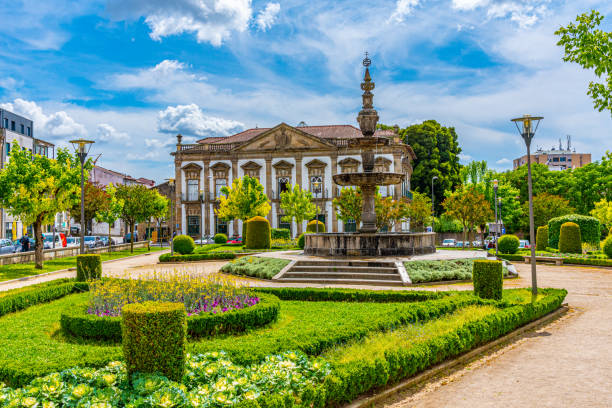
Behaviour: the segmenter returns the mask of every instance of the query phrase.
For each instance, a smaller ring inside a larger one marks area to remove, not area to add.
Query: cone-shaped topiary
[[[597,218],[575,214],[571,214],[550,219],[548,223],[549,231],[548,230],[549,238],[549,242],[548,246],[550,247],[559,249],[560,229],[561,225],[567,222],[573,222],[580,226],[581,238],[584,242],[599,246],[601,236],[600,229],[600,222]]]
[[[518,250],[519,244],[519,240],[517,236],[513,235],[504,235],[499,238],[498,245],[498,249],[500,253],[507,254],[515,254]]]
[[[247,248],[252,249],[269,249],[271,240],[271,230],[269,222],[266,218],[259,216],[255,216],[247,221]]]
[[[575,223],[571,222],[567,222],[561,225],[559,240],[559,252],[564,253],[582,253],[582,248],[581,233],[579,225]]]
[[[612,230],[611,233],[604,241],[602,245],[602,249],[605,254],[606,254],[608,258],[612,259]]]
[[[195,247],[195,243],[193,239],[189,236],[185,235],[177,235],[173,240],[173,246],[175,251],[182,255],[190,254],[194,252]]]
[[[325,233],[325,225],[323,222],[316,220],[312,220],[307,224],[306,231],[309,232],[316,233],[317,231],[317,222],[318,224],[318,232],[321,233]]]
[[[541,251],[545,251],[548,244],[548,226],[541,226],[537,228],[536,241],[536,250]]]
[[[216,233],[213,239],[215,244],[223,244],[227,243],[228,239],[227,235],[222,233]]]

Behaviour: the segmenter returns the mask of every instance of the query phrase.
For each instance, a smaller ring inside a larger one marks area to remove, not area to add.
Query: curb
[[[417,384],[424,382],[441,373],[456,366],[463,364],[467,362],[483,352],[487,352],[502,344],[512,340],[524,333],[533,329],[541,325],[546,324],[560,317],[569,311],[569,305],[563,304],[560,308],[505,335],[499,338],[470,351],[452,360],[437,365],[413,377],[409,378],[390,388],[388,388],[372,396],[359,398],[351,403],[343,406],[343,408],[367,408],[371,407],[375,404],[387,399],[400,392]]]
[[[12,283],[23,282],[36,279],[42,277],[57,275],[68,272],[76,271],[76,267],[70,267],[72,268],[63,269],[40,274],[27,276],[6,281],[0,282],[0,291],[2,290],[2,286],[7,285]],[[136,255],[125,257],[104,261],[101,263],[104,264],[111,263],[140,257],[147,256],[157,253],[162,253],[165,251],[161,250],[162,251],[157,251]]]

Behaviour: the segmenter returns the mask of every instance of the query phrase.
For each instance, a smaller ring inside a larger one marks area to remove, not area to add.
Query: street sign
[[[502,234],[505,234],[506,232],[505,227],[502,227]]]

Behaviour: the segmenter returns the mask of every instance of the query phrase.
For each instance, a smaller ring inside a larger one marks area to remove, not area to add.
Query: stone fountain
[[[359,186],[362,192],[362,225],[357,233],[337,233],[305,234],[305,254],[309,255],[330,256],[383,256],[423,254],[435,252],[435,233],[378,233],[376,224],[375,197],[377,186],[395,185],[403,181],[405,177],[404,173],[384,172],[374,172],[376,149],[391,142],[388,138],[374,136],[379,117],[377,111],[373,107],[373,96],[372,91],[376,85],[371,78],[369,71],[370,60],[367,55],[362,64],[366,67],[363,84],[361,84],[363,105],[357,118],[363,137],[352,140],[351,145],[359,148],[361,153],[363,172],[337,174],[333,176],[334,183],[341,186]]]

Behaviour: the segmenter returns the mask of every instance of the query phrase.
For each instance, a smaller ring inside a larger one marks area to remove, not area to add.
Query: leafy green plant
[[[602,245],[602,249],[603,251],[610,260],[612,260],[612,234],[610,234],[603,243]]]
[[[178,235],[172,240],[173,246],[175,251],[182,255],[192,254],[195,248],[195,244],[194,239],[187,235]]]
[[[537,228],[536,241],[536,250],[539,251],[544,251],[548,245],[548,226],[541,226]]]
[[[245,276],[255,277],[265,279],[270,279],[283,269],[290,261],[286,259],[263,257],[248,256],[237,259],[226,264],[221,267],[220,271],[226,273]]]
[[[272,240],[278,239],[291,240],[291,232],[289,229],[283,228],[272,228],[271,231],[271,236]]]
[[[504,235],[499,238],[498,245],[498,249],[500,253],[507,254],[515,254],[519,247],[519,240],[517,236],[513,235]]]
[[[575,223],[571,222],[567,222],[561,225],[559,240],[559,251],[562,253],[573,253],[582,254],[582,241],[580,231],[580,227]]]
[[[594,217],[587,216],[576,214],[572,214],[551,219],[548,224],[549,242],[549,246],[555,248],[559,248],[559,242],[561,225],[567,222],[572,222],[576,224],[580,227],[581,241],[599,245],[600,239],[600,223],[598,219]]]
[[[99,254],[85,254],[81,255],[77,255],[76,260],[76,270],[77,268],[76,280],[82,282],[99,279],[101,278],[102,272],[101,258]]]
[[[248,225],[247,230],[247,249],[269,249],[271,240],[270,223],[266,218],[258,216],[250,218],[247,222]]]
[[[502,296],[503,283],[502,266],[502,261],[486,260],[475,260],[473,266],[473,271],[474,293],[478,296],[485,299],[492,299],[501,300]]]
[[[228,236],[222,233],[216,233],[213,239],[215,244],[226,244],[228,240]]]

